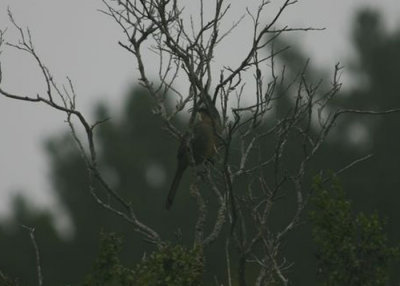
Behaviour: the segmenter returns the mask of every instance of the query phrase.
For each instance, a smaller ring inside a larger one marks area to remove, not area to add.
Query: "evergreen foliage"
[[[203,270],[203,258],[201,248],[195,247],[192,249],[188,249],[181,245],[166,245],[146,256],[131,269],[123,266],[118,256],[122,249],[122,239],[114,233],[101,233],[101,245],[99,255],[95,263],[93,271],[87,278],[83,286],[197,286],[201,285]]]
[[[318,176],[314,182],[314,195],[312,201],[313,209],[310,214],[313,227],[312,234],[317,247],[318,275],[321,285],[332,286],[337,285],[358,286],[374,286],[385,285],[389,277],[389,266],[391,261],[399,255],[399,248],[390,246],[384,230],[384,223],[376,213],[369,215],[362,212],[354,214],[350,200],[346,199],[344,191],[334,177],[333,182],[327,189]]]

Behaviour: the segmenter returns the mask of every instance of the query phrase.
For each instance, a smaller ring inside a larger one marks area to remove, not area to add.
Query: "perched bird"
[[[177,155],[178,162],[176,172],[170,188],[166,202],[166,208],[170,209],[183,174],[187,167],[192,163],[198,165],[210,158],[216,153],[217,135],[220,132],[221,126],[219,115],[217,110],[213,107],[207,109],[206,107],[201,107],[197,112],[197,117],[192,128],[192,132],[184,137],[179,147]]]

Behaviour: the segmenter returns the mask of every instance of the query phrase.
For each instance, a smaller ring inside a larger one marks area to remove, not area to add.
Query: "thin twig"
[[[334,177],[337,176],[353,167],[356,165],[361,163],[373,157],[375,155],[371,153],[353,161],[340,169],[332,174],[334,175],[326,178],[321,182],[324,183],[325,183],[330,180]]]
[[[35,233],[35,228],[26,226],[27,225],[21,225],[21,227],[25,228],[29,233],[32,244],[34,248],[36,260],[36,265],[38,282],[38,286],[42,286],[43,284],[43,276],[42,274],[40,256],[39,249],[35,236],[34,231]]]

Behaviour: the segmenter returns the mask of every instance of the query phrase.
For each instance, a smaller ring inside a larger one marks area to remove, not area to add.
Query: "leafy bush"
[[[203,270],[203,256],[201,247],[195,247],[192,249],[188,249],[181,245],[164,245],[146,257],[132,269],[122,266],[117,254],[121,251],[122,239],[113,233],[107,234],[101,234],[101,244],[99,257],[97,259],[94,268],[93,273],[89,275],[83,285],[86,286],[117,286],[121,285],[126,286],[196,286],[201,285]]]
[[[310,216],[313,226],[313,239],[317,246],[318,275],[321,285],[361,285],[365,286],[372,285],[384,285],[388,279],[390,262],[399,255],[398,247],[388,247],[388,240],[383,230],[384,224],[376,213],[369,215],[362,213],[353,214],[350,201],[345,198],[345,193],[334,177],[329,188],[324,188],[321,178],[315,178],[313,189],[315,193],[312,200],[313,209]]]

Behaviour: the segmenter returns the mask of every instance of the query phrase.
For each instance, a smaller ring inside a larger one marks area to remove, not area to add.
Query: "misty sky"
[[[97,10],[103,8],[101,0],[0,0],[0,29],[8,28],[6,35],[7,40],[15,42],[17,34],[8,20],[7,7],[11,9],[17,22],[30,28],[36,50],[61,84],[67,75],[73,80],[78,96],[78,109],[91,116],[93,104],[101,100],[108,102],[117,110],[130,84],[136,80],[137,73],[134,59],[117,45],[118,40],[124,40],[123,36],[115,23]],[[10,195],[22,190],[36,203],[43,205],[53,204],[54,200],[48,197],[52,187],[48,182],[48,171],[43,142],[48,136],[68,130],[64,120],[64,114],[56,112],[47,106],[10,100],[0,96],[0,218],[7,212]],[[329,70],[337,62],[345,63],[351,57],[352,49],[350,42],[350,26],[352,18],[360,6],[376,7],[384,14],[387,26],[392,29],[400,26],[400,0],[300,0],[297,4],[289,9],[278,24],[282,25],[324,27],[328,29],[321,32],[310,32],[293,35],[299,41],[307,56],[311,57],[312,63]],[[39,70],[30,57],[14,50],[3,49],[0,59],[3,71],[2,88],[13,93],[29,96],[33,96],[45,90]],[[229,17],[233,20],[241,15],[245,6],[254,9],[259,1],[252,0],[244,1],[235,1],[241,4],[234,4]],[[236,31],[229,41],[236,42],[236,47],[251,37],[245,26]],[[228,48],[221,54],[221,61],[230,62],[237,58],[236,51]],[[272,0],[274,6],[283,2]]]

